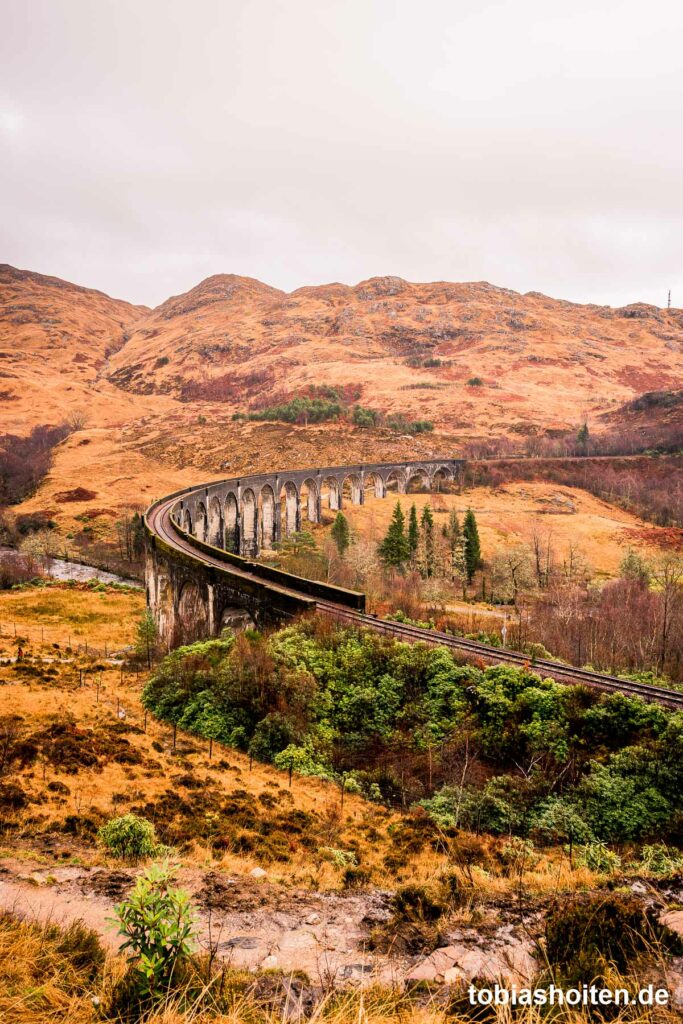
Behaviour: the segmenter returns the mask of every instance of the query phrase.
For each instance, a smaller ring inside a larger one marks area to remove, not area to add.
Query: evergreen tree
[[[331,530],[331,535],[336,545],[340,557],[342,557],[350,545],[350,532],[348,522],[343,513],[338,511]]]
[[[411,558],[415,556],[417,552],[419,543],[419,530],[416,506],[414,502],[410,509],[408,531],[408,541]]]
[[[465,557],[467,577],[468,582],[471,582],[475,573],[480,566],[481,562],[481,550],[479,534],[475,516],[472,510],[468,509],[465,516],[463,526],[463,533],[465,541]]]
[[[577,433],[576,439],[579,449],[583,454],[587,454],[589,445],[590,437],[589,430],[587,422],[584,422]]]
[[[421,524],[423,539],[424,550],[423,565],[423,573],[426,577],[430,577],[434,574],[435,551],[434,522],[430,506],[426,504],[423,510],[421,518]]]
[[[620,565],[620,575],[622,578],[638,582],[644,584],[649,584],[650,580],[650,568],[645,560],[636,552],[631,548],[629,548]]]
[[[379,554],[385,566],[402,569],[409,558],[410,554],[409,542],[405,531],[405,518],[399,501],[397,501],[387,533],[379,548]]]
[[[445,529],[445,533],[451,544],[451,548],[453,549],[461,534],[461,530],[457,513],[455,509],[450,512],[448,523]]]
[[[148,668],[151,668],[152,658],[156,650],[158,636],[158,632],[155,619],[151,611],[148,607],[142,614],[137,625],[137,635],[136,652],[146,658]]]

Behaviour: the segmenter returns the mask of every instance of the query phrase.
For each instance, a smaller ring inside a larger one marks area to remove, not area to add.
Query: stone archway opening
[[[431,489],[438,493],[442,491],[451,491],[453,482],[453,473],[446,467],[440,467],[433,473],[431,481]]]
[[[327,477],[323,479],[321,486],[321,504],[326,508],[332,511],[338,511],[340,507],[340,494],[339,483],[335,477]]]
[[[257,506],[256,497],[252,488],[246,488],[242,494],[242,504],[240,520],[241,522],[241,545],[243,554],[250,556],[257,554],[257,535],[256,531],[257,521]]]
[[[364,481],[364,486],[365,498],[383,498],[385,494],[385,490],[384,481],[379,473],[370,472],[365,474]]]
[[[192,517],[190,513],[189,509],[183,509],[181,514],[181,518],[180,520],[182,529],[188,534],[193,534],[193,524]]]
[[[242,606],[236,605],[228,605],[224,607],[218,620],[219,626],[219,634],[228,629],[236,633],[241,632],[247,629],[252,629],[256,628],[256,623],[252,615],[248,609]]]
[[[361,481],[359,476],[355,474],[350,474],[344,478],[342,486],[342,494],[343,502],[346,506],[350,504],[355,505],[361,504],[362,500],[363,492]]]
[[[405,493],[421,494],[425,493],[429,493],[429,478],[424,470],[419,469],[410,472],[406,481],[406,486]]]
[[[197,502],[195,510],[195,536],[202,541],[206,541],[208,533],[208,515],[206,507],[203,502]]]
[[[393,470],[387,475],[386,482],[386,492],[397,494],[405,493],[406,489],[406,481],[405,474],[399,470]]]
[[[223,515],[220,500],[215,495],[209,500],[208,515],[208,532],[207,539],[208,543],[215,547],[223,547],[224,540]]]

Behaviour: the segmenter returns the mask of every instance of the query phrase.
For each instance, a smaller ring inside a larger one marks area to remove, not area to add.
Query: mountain
[[[661,423],[668,443],[679,446],[681,404],[666,396],[680,392],[683,379],[683,310],[635,304],[619,309],[566,302],[534,293],[522,294],[486,283],[413,284],[396,277],[375,277],[352,287],[340,284],[301,288],[287,293],[245,276],[217,275],[149,310],[55,278],[3,266],[0,270],[0,434],[28,434],[33,426],[68,421],[76,428],[56,449],[52,471],[24,508],[77,517],[88,508],[87,503],[64,503],[63,494],[92,490],[96,506],[113,511],[203,478],[284,465],[457,454],[504,435],[515,444],[558,437],[588,419],[592,436],[646,433],[656,444]],[[379,413],[378,426],[360,428],[347,419],[317,423],[256,422],[238,418],[298,397],[334,396],[349,408],[357,404]],[[412,420],[432,421],[434,432],[410,436],[404,426]],[[387,423],[389,413],[403,418]]]
[[[110,359],[110,379],[127,392],[168,394],[183,402],[220,402],[242,411],[325,385],[344,388],[365,406],[427,418],[449,431],[523,433],[531,426],[543,429],[576,424],[586,416],[608,412],[644,392],[679,387],[683,373],[683,311],[636,304],[619,309],[559,301],[533,292],[524,295],[488,284],[412,284],[396,277],[374,278],[352,287],[338,284],[301,288],[288,294],[247,278],[219,274],[136,319],[128,341]]]
[[[77,286],[56,278],[0,265],[0,407],[3,424],[10,424],[15,431],[24,432],[37,423],[55,422],[62,416],[86,410],[93,400],[93,391],[106,371],[108,358],[126,343],[132,325],[149,310],[110,297],[98,291]]]

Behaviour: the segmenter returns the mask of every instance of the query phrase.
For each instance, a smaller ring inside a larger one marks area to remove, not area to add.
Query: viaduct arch
[[[327,584],[307,580],[254,561],[259,555],[309,522],[320,522],[325,513],[364,503],[366,495],[379,498],[404,494],[418,481],[425,490],[438,490],[447,482],[461,480],[464,462],[458,458],[425,461],[367,464],[274,472],[228,479],[182,490],[157,501],[145,512],[147,598],[162,639],[169,648],[206,636],[217,635],[225,625],[278,621],[315,607],[316,600],[364,610],[365,595]]]

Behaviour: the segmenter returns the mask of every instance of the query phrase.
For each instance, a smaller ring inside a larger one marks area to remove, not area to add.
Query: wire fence
[[[127,658],[134,651],[134,644],[110,644],[105,640],[101,646],[93,644],[87,636],[59,628],[47,626],[30,626],[12,621],[0,622],[0,644],[4,641],[19,644],[23,641],[32,644],[45,644],[68,650],[75,654],[80,654],[107,659],[112,657]]]

